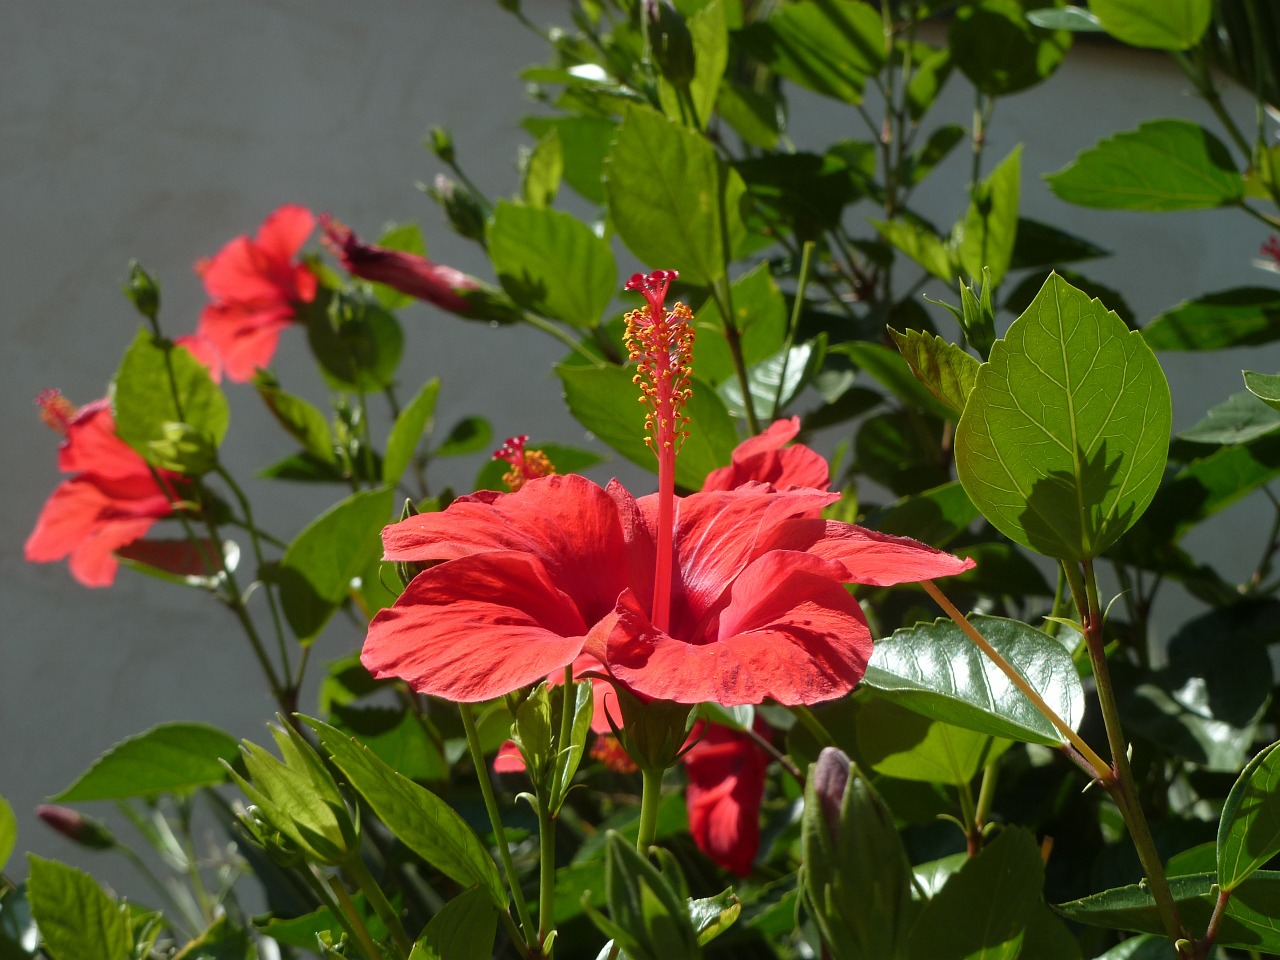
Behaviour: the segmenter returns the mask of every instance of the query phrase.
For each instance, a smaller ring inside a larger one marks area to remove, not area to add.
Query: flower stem
[[[361,952],[370,960],[379,960],[380,953],[356,907],[339,878],[333,876],[328,878],[327,882],[317,877],[315,887],[321,894],[321,900],[332,911],[349,935],[360,944]]]
[[[379,885],[357,852],[343,865],[365,896],[370,905],[389,930],[392,938],[402,954],[407,957],[412,947],[399,917]]]
[[[778,379],[771,416],[775,418],[779,416],[782,403],[789,356],[793,346],[803,307],[805,290],[808,280],[812,256],[815,245],[814,241],[806,241],[802,248],[801,261],[792,313],[782,352],[782,365]]]
[[[548,798],[538,798],[540,876],[539,881],[539,911],[538,944],[543,950],[541,955],[546,956],[545,945],[553,932],[554,912],[555,864],[555,821],[549,809]]]
[[[744,411],[750,435],[754,435],[760,433],[760,426],[755,412],[745,360],[743,353],[740,333],[735,323],[733,311],[731,287],[726,278],[722,276],[712,284],[711,292],[721,316],[724,335],[730,351],[736,375],[742,395]]]
[[[504,828],[488,774],[486,762],[482,751],[471,705],[461,701],[458,705],[474,767],[476,771],[484,802],[496,840],[499,854],[515,904],[523,933],[525,948],[533,944],[534,928],[527,905],[511,855]]]
[[[656,836],[657,820],[661,797],[661,785],[663,770],[645,769],[642,772],[642,793],[639,829],[637,837],[637,850],[643,854],[647,854],[648,847],[653,843]]]
[[[1037,708],[1086,760],[1103,782],[1109,782],[1112,776],[1111,768],[1044,700],[1015,668],[997,652],[960,611],[952,604],[932,581],[926,580],[920,584],[948,615],[975,644]]]

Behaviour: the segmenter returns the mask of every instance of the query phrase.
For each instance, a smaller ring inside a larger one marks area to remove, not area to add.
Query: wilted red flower
[[[315,218],[307,208],[286,204],[267,216],[255,238],[240,236],[229,242],[213,257],[195,265],[211,300],[200,316],[196,335],[215,346],[228,378],[241,383],[252,378],[258,368],[267,366],[273,357],[281,331],[296,319],[299,305],[315,300],[318,284],[315,274],[295,259],[314,228]]]
[[[42,409],[42,419],[65,437],[59,449],[59,469],[76,475],[60,484],[45,504],[25,545],[25,559],[35,562],[53,562],[69,557],[70,571],[79,582],[89,587],[110,586],[119,567],[113,552],[141,538],[158,519],[171,515],[176,475],[160,471],[153,473],[141,456],[117,437],[109,403],[105,398],[77,409],[59,391],[44,391],[37,400]]]
[[[463,316],[473,313],[472,304],[461,294],[481,288],[480,282],[462,272],[418,255],[364,243],[345,225],[326,214],[320,217],[324,245],[336,256],[350,275],[389,286],[403,293]]]
[[[628,345],[649,407],[650,443],[659,459],[659,492],[637,501],[614,480],[606,490],[577,475],[534,478],[513,494],[484,491],[457,499],[443,512],[413,516],[383,530],[386,560],[437,563],[417,575],[394,605],[371,622],[361,661],[376,677],[400,676],[419,691],[458,701],[484,701],[537,681],[586,653],[598,658],[612,675],[642,696],[678,702],[810,704],[843,695],[861,679],[872,644],[865,618],[843,583],[886,585],[956,574],[973,564],[919,543],[820,518],[820,511],[840,495],[800,487],[779,491],[764,483],[674,497],[674,457],[688,423],[679,410],[689,390],[690,312],[681,303],[668,313],[662,303],[674,273],[658,271],[627,284],[645,295],[648,307],[628,315]]]
[[[688,780],[686,800],[690,832],[699,848],[719,865],[741,876],[749,873],[760,843],[759,817],[768,766],[768,754],[747,735],[723,725],[700,721],[691,733],[691,739],[702,737],[682,758]],[[757,730],[763,733],[768,729],[757,720]]]
[[[730,466],[718,468],[708,473],[701,490],[728,490],[750,481],[769,483],[778,488],[797,486],[826,490],[829,485],[829,466],[825,458],[803,444],[786,446],[800,431],[800,418],[794,417],[775,422],[761,434],[747,439],[733,451]]]

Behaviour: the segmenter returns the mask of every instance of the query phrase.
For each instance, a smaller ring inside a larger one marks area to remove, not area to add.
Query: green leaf
[[[861,103],[866,80],[881,69],[885,62],[883,24],[880,13],[871,4],[838,0],[803,0],[775,7],[767,20],[753,24],[738,34],[748,51],[779,75],[814,92],[851,104]]]
[[[1275,918],[1280,915],[1280,872],[1260,870],[1235,889],[1221,918],[1216,945],[1271,953],[1280,952],[1280,933]],[[1054,907],[1065,917],[1087,925],[1163,935],[1164,927],[1149,887],[1143,883],[1113,889]],[[1192,931],[1206,929],[1217,900],[1216,877],[1214,873],[1169,878],[1169,885],[1184,926]],[[1169,946],[1166,940],[1159,956],[1167,956]],[[1134,959],[1147,957],[1146,952],[1133,954]]]
[[[1069,5],[1061,7],[1045,7],[1027,12],[1027,20],[1039,27],[1052,30],[1065,30],[1073,32],[1106,32],[1095,16],[1089,10],[1076,6]]]
[[[591,116],[561,116],[557,117],[528,117],[521,124],[539,139],[554,129],[558,136],[564,163],[563,174],[564,180],[585,199],[594,204],[603,204],[605,199],[602,181],[603,161],[611,145],[617,130],[617,123],[610,118]]]
[[[1023,935],[1018,957],[1029,960],[1082,960],[1081,948],[1072,931],[1047,904],[1040,903],[1035,909]]]
[[[1105,30],[1114,37],[1133,46],[1166,50],[1186,50],[1197,44],[1209,25],[1213,7],[1212,0],[1090,0],[1090,10]]]
[[[225,395],[211,378],[206,368],[186,349],[155,338],[142,327],[126,351],[112,383],[111,398],[117,434],[151,463],[160,465],[154,444],[166,441],[166,424],[184,423],[193,428],[214,449],[222,442],[229,424],[229,408]]]
[[[64,864],[28,854],[30,872],[27,884],[27,897],[32,916],[38,926],[45,950],[56,960],[130,960],[132,953],[132,938],[129,927],[127,906],[113,901],[89,874]]]
[[[915,376],[936,398],[944,403],[957,415],[961,414],[977,376],[980,362],[962,348],[928,332],[908,329],[904,334],[889,327],[888,331]]]
[[[359,708],[347,705],[333,705],[331,719],[334,726],[356,739],[385,763],[408,778],[417,781],[448,781],[448,765],[441,750],[428,734],[421,719],[410,711],[392,708],[376,707]]]
[[[1045,875],[1040,850],[1034,836],[1023,827],[1009,826],[975,856],[967,861],[924,906],[913,928],[908,956],[913,960],[1013,960],[1018,956],[1024,933],[1038,909]]]
[[[383,465],[382,478],[384,483],[394,486],[412,461],[419,443],[424,435],[430,433],[433,417],[440,388],[440,379],[435,377],[425,383],[409,404],[400,411],[388,437]]]
[[[1212,407],[1200,422],[1178,434],[1179,439],[1199,443],[1222,445],[1244,443],[1271,432],[1280,426],[1280,412],[1270,406],[1256,392],[1243,391],[1231,395],[1226,401]],[[1246,372],[1245,377],[1248,384],[1251,374]]]
[[[937,487],[901,499],[868,517],[866,523],[870,528],[885,533],[910,537],[940,548],[944,547],[966,529],[980,514],[958,481],[950,481]]]
[[[485,847],[467,824],[445,801],[397,773],[356,741],[321,721],[303,717],[304,721],[314,729],[322,744],[354,789],[363,796],[373,810],[399,840],[433,866],[464,887],[478,885],[485,890],[499,910],[507,907],[506,887]]]
[[[289,434],[301,444],[305,452],[315,459],[325,463],[335,464],[337,460],[328,419],[323,412],[304,399],[282,390],[273,379],[261,373],[254,383],[260,396],[274,417]]]
[[[904,178],[907,185],[914,185],[923,181],[952,151],[965,138],[966,132],[965,128],[958,124],[947,124],[932,131],[922,147],[910,154],[907,159],[907,172]]]
[[[920,782],[935,782],[958,786],[968,783],[982,766],[1009,746],[1006,741],[994,741],[988,735],[925,717],[876,695],[860,702],[855,731],[858,752],[869,767],[884,776]]]
[[[955,436],[957,472],[971,498],[992,524],[1014,541],[1056,559],[1081,560],[1096,557],[1134,523],[1154,497],[1166,460],[1172,417],[1170,390],[1158,362],[1144,342],[1101,304],[1053,274],[1032,303],[993,347],[990,361],[981,368]]]
[[[222,761],[233,762],[239,755],[235,738],[213,727],[195,723],[166,723],[118,743],[104,754],[70,786],[51,800],[61,803],[157,796],[166,793],[184,794],[203,787],[225,782],[228,776]]]
[[[552,127],[540,138],[535,146],[523,159],[523,194],[526,203],[533,209],[547,208],[554,202],[563,172],[564,158],[558,132]]]
[[[994,736],[1058,747],[1067,740],[951,620],[941,620],[900,630],[876,644],[863,683],[884,698],[925,716]],[[1084,716],[1084,696],[1080,678],[1069,653],[1055,640],[1022,622],[996,617],[973,615],[971,622],[991,645],[1010,662],[1068,725],[1075,729]]]
[[[1135,130],[1113,135],[1078,155],[1066,168],[1046,177],[1052,191],[1061,199],[1087,207],[1155,212],[1214,208],[1238,202],[1243,195],[1243,180],[1223,143],[1202,127],[1185,120],[1164,119],[1145,122]]]
[[[200,934],[174,955],[173,960],[258,960],[258,953],[253,941],[247,932],[233,923],[228,916],[224,915],[213,922]]]
[[[788,326],[788,316],[785,298],[773,279],[767,262],[763,262],[731,284],[735,328],[739,335],[743,360],[749,368],[777,353],[784,343]],[[693,365],[699,379],[717,386],[735,378],[735,367],[720,309],[714,298],[710,298],[696,313],[694,324],[696,332]]]
[[[403,334],[398,320],[378,303],[344,296],[326,305],[320,297],[306,313],[309,345],[328,384],[335,390],[371,393],[393,385],[403,350]]]
[[[13,813],[11,805],[0,795],[0,873],[4,869],[16,843],[17,829],[16,819]]]
[[[575,216],[555,210],[499,201],[488,229],[488,251],[502,287],[516,302],[533,311],[585,329],[598,326],[618,287],[616,262],[609,244]]]
[[[914,219],[902,217],[886,221],[869,220],[870,224],[891,244],[932,275],[947,283],[953,283],[959,272],[959,263],[956,253],[948,243],[938,236],[935,230],[926,224]]]
[[[666,269],[678,269],[684,282],[701,286],[724,277],[729,257],[745,233],[739,207],[745,188],[740,176],[719,159],[713,146],[705,138],[646,108],[632,107],[627,113],[605,164],[605,191],[610,219],[624,243],[642,262]]]
[[[490,449],[492,440],[492,427],[488,421],[478,416],[467,416],[456,422],[439,447],[432,451],[434,457],[449,457],[469,454]]]
[[[1047,267],[1110,256],[1110,252],[1086,240],[1031,218],[1019,217],[1013,251],[1009,267],[1010,271],[1037,267]]]
[[[990,287],[998,287],[1009,270],[1018,226],[1021,146],[1017,146],[973,191],[958,242],[958,257],[963,270],[972,278],[982,279],[984,266],[990,269]]]
[[[281,602],[286,619],[300,642],[306,645],[318,635],[334,611],[347,597],[354,578],[361,575],[381,553],[380,531],[389,521],[395,495],[389,487],[354,494],[323,513],[300,532],[285,551],[278,570]]]
[[[704,946],[722,934],[736,922],[742,911],[742,903],[730,887],[716,896],[698,899],[690,899],[687,904],[689,916],[694,928],[699,946]]]
[[[654,468],[657,462],[645,442],[644,407],[640,404],[630,368],[611,366],[577,366],[558,364],[556,371],[564,386],[566,400],[573,416],[602,441],[642,467]],[[684,410],[692,422],[689,435],[676,459],[676,483],[688,489],[699,489],[708,472],[728,462],[738,439],[734,425],[715,389],[694,379],[693,393]]]
[[[296,453],[288,456],[260,470],[257,475],[262,478],[311,483],[346,483],[346,478],[336,463],[329,463],[304,453]]]
[[[765,150],[772,150],[777,146],[779,135],[777,109],[778,97],[756,91],[732,80],[722,83],[719,89],[716,108],[720,118],[730,126],[744,142]]]
[[[609,831],[606,843],[606,897],[612,923],[616,928],[614,937],[625,930],[625,938],[617,941],[632,957],[656,960],[693,960],[700,955],[696,935],[682,891],[683,877],[670,877],[656,867],[617,831]],[[674,859],[665,861],[664,866],[674,865]]]
[[[489,960],[492,953],[499,915],[490,897],[481,888],[473,888],[462,893],[452,899],[430,920],[412,949],[409,960]]]
[[[1097,960],[1168,960],[1170,947],[1169,942],[1164,936],[1147,935],[1145,934],[1127,939],[1098,957]]]
[[[843,353],[907,406],[921,409],[942,419],[955,419],[954,413],[948,405],[939,399],[916,377],[906,359],[897,351],[876,343],[856,341],[838,345],[832,348],[830,353]]]
[[[1258,287],[1243,287],[1212,293],[1195,300],[1186,301],[1158,316],[1143,328],[1143,335],[1153,350],[1209,350],[1240,346],[1260,345],[1280,339],[1280,289]]]
[[[826,336],[823,332],[814,340],[794,346],[788,350],[780,350],[777,354],[749,367],[747,371],[748,388],[756,414],[762,420],[768,421],[781,416],[781,412],[816,375],[825,357],[826,349]],[[736,378],[722,382],[718,392],[731,416],[746,416],[742,390]]]
[[[1264,374],[1245,370],[1243,374],[1244,381],[1249,392],[1261,400],[1274,410],[1280,411],[1280,374]]]
[[[1217,877],[1222,890],[1233,890],[1280,851],[1280,741],[1263,749],[1246,766],[1233,786],[1223,807],[1219,825],[1217,845]]]
[[[1049,31],[1027,21],[1026,8],[1039,4],[1036,0],[980,0],[975,3],[961,5],[950,27],[950,47],[955,64],[983,94],[994,97],[1005,96],[1035,85],[1048,77],[1063,60],[1071,42],[1071,34],[1060,30]]]
[[[705,131],[717,103],[717,97],[728,61],[729,39],[726,6],[730,0],[712,0],[687,19],[687,27],[694,51],[694,74],[688,85],[689,102],[696,115],[687,119],[689,126]],[[682,117],[680,95],[671,83],[662,78],[659,83],[659,93],[665,115],[672,117]]]

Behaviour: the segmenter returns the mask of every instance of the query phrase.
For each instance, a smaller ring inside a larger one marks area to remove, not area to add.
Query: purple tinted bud
[[[842,751],[833,747],[826,747],[820,753],[812,776],[814,789],[821,805],[822,813],[832,839],[836,839],[844,795],[847,787],[851,762],[849,757]]]
[[[54,830],[79,845],[92,849],[108,849],[116,845],[115,837],[104,823],[65,806],[43,804],[37,806],[35,812],[39,818]]]

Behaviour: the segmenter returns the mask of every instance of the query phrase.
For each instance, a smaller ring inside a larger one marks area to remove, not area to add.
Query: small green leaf
[[[1245,384],[1250,393],[1257,397],[1274,410],[1280,411],[1280,374],[1263,374],[1251,371],[1242,371]]]
[[[990,361],[981,368],[956,432],[956,470],[967,492],[989,521],[1016,542],[1056,559],[1081,560],[1096,557],[1134,523],[1154,497],[1166,460],[1172,413],[1169,388],[1159,364],[1144,342],[1101,304],[1053,274],[1032,303],[993,348]]]
[[[949,243],[942,239],[932,227],[915,219],[902,217],[887,221],[869,221],[874,228],[891,244],[935,277],[949,283],[953,282],[959,271],[959,259]]]
[[[223,762],[233,762],[238,756],[237,742],[231,736],[211,726],[193,723],[167,723],[118,743],[104,754],[70,786],[51,799],[60,803],[156,796],[165,793],[185,794],[202,787],[226,782],[227,774]]]
[[[928,718],[880,697],[867,697],[859,706],[855,734],[858,751],[868,767],[885,776],[920,782],[935,782],[958,786],[968,783],[982,766],[1009,746],[1007,741],[997,741],[982,733]]]
[[[1063,200],[1087,207],[1155,212],[1214,208],[1238,202],[1243,195],[1243,180],[1224,144],[1201,126],[1185,120],[1164,119],[1145,122],[1135,130],[1116,134],[1078,155],[1066,168],[1046,177],[1052,191]]]
[[[488,251],[503,289],[519,304],[538,313],[564,321],[576,327],[591,328],[599,324],[618,287],[616,262],[609,243],[595,234],[588,225],[571,215],[556,210],[499,201],[488,229]]]
[[[314,729],[322,744],[354,789],[363,796],[373,810],[400,841],[432,865],[464,887],[478,885],[485,890],[499,909],[507,907],[506,887],[484,845],[461,817],[440,798],[397,773],[360,744],[323,722],[303,717],[304,721]]]
[[[609,831],[606,843],[606,898],[612,923],[626,932],[627,939],[618,941],[634,957],[655,960],[692,960],[700,956],[696,935],[685,900],[673,883],[683,887],[683,877],[668,878],[616,831]],[[664,866],[675,864],[672,858]]]
[[[4,869],[16,843],[17,829],[16,819],[10,804],[0,795],[0,873]]]
[[[258,953],[253,940],[246,931],[233,923],[228,916],[223,915],[209,925],[206,929],[174,955],[173,960],[258,960]]]
[[[1268,343],[1280,338],[1280,289],[1259,287],[1243,287],[1212,293],[1196,300],[1186,301],[1158,316],[1142,329],[1144,337],[1153,350],[1208,350]]]
[[[1029,11],[1027,15],[1028,21],[1037,26],[1050,30],[1064,30],[1074,32],[1106,32],[1097,19],[1088,9],[1070,5],[1060,7],[1045,7]]]
[[[605,191],[610,219],[624,243],[642,262],[665,269],[678,269],[685,283],[708,285],[725,275],[728,259],[745,233],[739,206],[746,189],[740,176],[720,159],[710,141],[646,108],[629,108],[604,167]]]
[[[908,172],[905,177],[907,184],[914,185],[922,181],[965,139],[966,129],[958,124],[948,124],[934,130],[929,136],[922,147],[912,153],[907,159]]]
[[[875,646],[863,683],[882,697],[925,716],[990,735],[1053,746],[1067,742],[1062,734],[950,619],[899,630]],[[973,615],[971,622],[991,645],[1010,662],[1068,725],[1076,729],[1084,715],[1084,694],[1079,675],[1069,654],[1059,642],[1022,622],[996,617]]]
[[[383,482],[392,485],[397,484],[404,471],[412,461],[419,443],[425,434],[430,433],[441,381],[436,377],[426,382],[406,407],[401,410],[388,436],[382,474]]]
[[[551,128],[542,136],[524,159],[523,195],[530,209],[548,209],[554,201],[562,178],[564,162],[563,150],[557,129]]]
[[[1170,947],[1169,942],[1164,936],[1149,935],[1145,934],[1127,939],[1098,957],[1097,960],[1168,960]]]
[[[983,267],[990,268],[989,286],[998,287],[1009,269],[1016,239],[1020,190],[1020,168],[1021,146],[1017,146],[973,191],[960,235],[957,250],[961,267],[972,279],[984,278]]]
[[[1245,443],[1271,432],[1280,426],[1280,411],[1274,409],[1254,390],[1233,394],[1225,401],[1212,407],[1200,422],[1178,434],[1179,439],[1199,443],[1221,445]],[[1248,385],[1250,376],[1260,376],[1246,372],[1245,377]]]
[[[1208,27],[1213,9],[1212,0],[1090,0],[1090,10],[1105,30],[1114,37],[1133,46],[1166,50],[1186,50],[1198,43]]]
[[[748,389],[752,398],[754,410],[758,417],[766,421],[781,416],[781,412],[813,378],[822,365],[826,351],[826,336],[824,332],[812,341],[797,345],[788,350],[780,350],[777,354],[749,367],[747,371]],[[722,383],[718,391],[731,416],[745,416],[745,406],[740,385],[735,377]]]
[[[897,351],[876,343],[855,341],[842,344],[832,348],[830,353],[843,353],[907,406],[921,409],[942,419],[955,419],[954,413],[946,403],[938,399],[914,374],[906,359]]]
[[[493,434],[491,424],[483,418],[476,416],[467,416],[456,422],[440,445],[431,454],[436,457],[448,457],[465,455],[490,449]]]
[[[992,97],[1005,96],[1025,89],[1047,79],[1063,60],[1071,42],[1071,34],[1060,30],[1048,30],[1027,21],[1026,8],[1035,5],[1034,0],[982,0],[960,6],[950,28],[950,48],[956,65],[982,93]]]
[[[941,890],[923,907],[913,928],[908,956],[913,960],[1011,960],[1018,956],[1024,934],[1039,906],[1045,875],[1039,847],[1033,835],[1023,827],[1008,826],[990,843],[949,878]]]
[[[1217,840],[1217,872],[1219,885],[1225,890],[1233,890],[1280,851],[1280,743],[1273,743],[1258,753],[1243,770],[1230,792],[1222,810]]]
[[[948,406],[957,416],[962,413],[977,376],[980,362],[960,347],[928,332],[908,329],[904,334],[889,327],[888,331],[915,376],[939,400]]]
[[[380,531],[389,521],[395,496],[390,488],[355,493],[323,513],[302,530],[285,551],[278,570],[281,601],[286,618],[299,641],[305,644],[314,639],[349,593],[354,578],[361,575],[381,553]],[[342,550],[334,550],[334,544],[342,544]]]
[[[595,116],[560,116],[556,117],[529,117],[522,122],[523,127],[540,139],[554,129],[558,135],[563,159],[563,176],[565,181],[584,198],[593,204],[603,204],[602,164],[617,131],[617,123],[613,119]]]
[[[1234,947],[1268,953],[1280,952],[1280,933],[1275,918],[1280,915],[1280,872],[1259,870],[1235,889],[1220,920],[1216,944],[1221,947]],[[1163,935],[1163,922],[1148,885],[1143,883],[1113,889],[1054,907],[1065,918],[1087,925]],[[1171,877],[1169,883],[1175,904],[1185,927],[1191,930],[1205,930],[1217,901],[1216,875],[1212,872],[1195,875]],[[1167,956],[1169,944],[1165,941],[1160,956]],[[1134,953],[1134,960],[1149,955]]]
[[[638,401],[638,391],[632,381],[632,369],[613,366],[575,366],[560,363],[555,369],[564,386],[566,400],[572,415],[602,441],[642,467],[655,468],[657,462],[645,442],[644,408]],[[738,439],[734,425],[715,389],[694,379],[692,396],[684,409],[693,424],[676,462],[676,483],[689,489],[698,489],[711,470],[728,463]]]
[[[713,897],[689,900],[687,905],[690,918],[697,936],[698,946],[704,946],[719,936],[735,923],[742,911],[742,903],[731,888]]]
[[[261,373],[254,382],[259,394],[275,418],[291,436],[299,442],[307,454],[319,461],[332,464],[337,463],[328,419],[323,412],[304,399],[282,390],[273,379]]]
[[[117,434],[151,463],[159,464],[154,444],[166,441],[166,424],[186,424],[215,449],[222,441],[229,425],[229,408],[225,395],[212,380],[206,367],[184,348],[157,339],[142,327],[126,351],[112,384],[111,396]]]
[[[688,102],[696,116],[687,118],[687,124],[698,129],[705,130],[716,106],[718,94],[729,56],[729,37],[726,10],[729,0],[712,0],[687,19],[687,29],[692,42],[694,54],[694,74],[688,85]],[[671,83],[662,78],[659,84],[659,94],[666,116],[681,117],[683,112],[679,93]]]
[[[30,871],[27,887],[27,897],[32,916],[39,928],[45,950],[56,960],[130,960],[132,953],[132,938],[129,927],[127,906],[114,902],[89,874],[64,864],[28,854]]]
[[[453,898],[430,920],[412,949],[409,960],[489,960],[492,953],[499,915],[491,899],[482,888],[472,888]]]
[[[333,389],[368,393],[384,389],[393,384],[403,350],[403,334],[398,320],[378,303],[344,295],[328,304],[320,296],[306,313],[309,345],[327,382]]]

